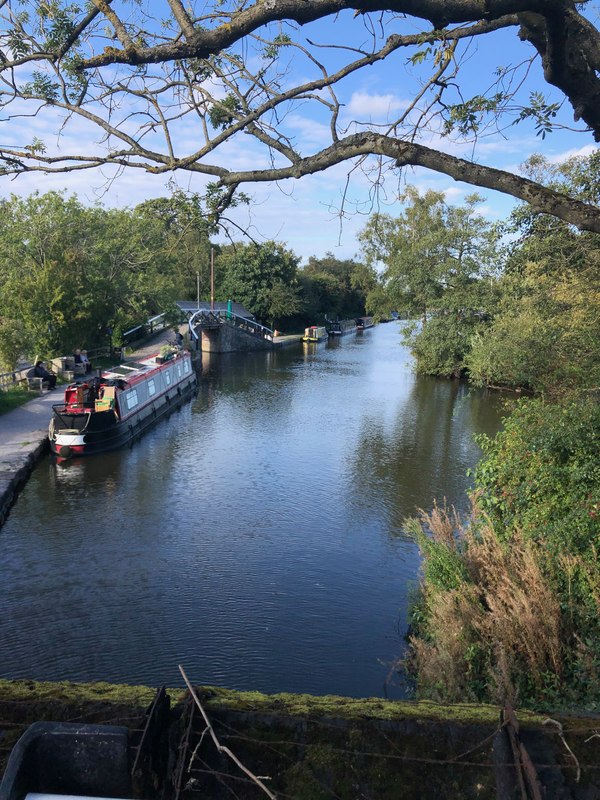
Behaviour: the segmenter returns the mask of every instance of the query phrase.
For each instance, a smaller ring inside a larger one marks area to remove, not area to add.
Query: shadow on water
[[[204,358],[198,396],[128,449],[60,466],[46,459],[35,472],[0,534],[0,633],[3,643],[3,675],[14,677],[180,684],[177,663],[183,663],[195,681],[246,689],[346,694],[353,696],[381,695],[388,666],[402,652],[409,588],[417,579],[420,560],[414,544],[401,535],[403,519],[437,498],[464,505],[467,470],[480,455],[471,435],[476,432],[494,432],[499,424],[499,401],[454,383],[416,378],[396,325],[391,324],[339,340],[269,352]]]

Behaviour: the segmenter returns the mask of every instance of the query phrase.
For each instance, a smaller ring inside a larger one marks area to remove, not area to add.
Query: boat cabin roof
[[[183,354],[178,354],[163,363],[158,362],[156,355],[136,361],[125,362],[119,365],[102,370],[101,380],[115,380],[119,379],[124,380],[131,384],[137,382],[149,373],[173,363],[183,356]]]

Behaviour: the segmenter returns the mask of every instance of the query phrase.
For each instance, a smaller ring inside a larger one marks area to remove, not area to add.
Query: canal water
[[[500,399],[453,382],[415,377],[407,350],[401,344],[400,323],[391,323],[334,341],[263,353],[206,358],[197,397],[126,450],[57,466],[49,456],[36,470],[0,532],[0,676],[16,678],[180,685],[179,662],[194,682],[248,690],[332,693],[354,696],[381,696],[392,664],[403,653],[409,597],[418,579],[419,555],[415,545],[403,532],[403,520],[437,498],[466,507],[467,471],[480,456],[472,435],[499,429]],[[389,696],[402,696],[402,681],[395,678],[387,689]]]

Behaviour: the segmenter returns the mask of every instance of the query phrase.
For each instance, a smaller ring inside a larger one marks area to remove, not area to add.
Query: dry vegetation
[[[509,541],[499,538],[489,517],[482,513],[475,501],[469,521],[461,521],[454,510],[435,506],[431,513],[420,512],[420,518],[409,525],[419,542],[424,558],[424,577],[420,602],[415,609],[415,628],[410,640],[408,665],[416,677],[419,696],[445,701],[470,700],[521,703],[540,706],[561,704],[560,700],[573,694],[573,671],[587,687],[598,685],[598,667],[594,652],[579,630],[573,602],[559,593],[543,546],[514,532]],[[559,559],[558,569],[568,575],[587,578],[587,586],[596,608],[600,608],[598,573],[581,555],[568,554]]]

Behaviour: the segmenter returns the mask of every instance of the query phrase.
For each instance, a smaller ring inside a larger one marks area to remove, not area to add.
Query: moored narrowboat
[[[50,446],[53,453],[62,459],[99,453],[114,449],[130,442],[192,395],[197,381],[189,352],[181,351],[166,359],[155,356],[132,362],[126,362],[103,372],[101,376],[79,384],[70,384],[66,389],[63,403],[53,404],[53,414],[49,429]]]
[[[345,319],[347,320],[328,321],[327,326],[327,331],[330,336],[340,336],[355,332],[357,327],[355,319]]]
[[[311,326],[306,328],[302,339],[303,342],[317,342],[326,339],[328,336],[328,332],[326,326]]]
[[[364,330],[374,326],[374,322],[372,317],[364,316],[356,319],[356,326],[358,331]]]

